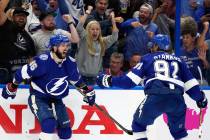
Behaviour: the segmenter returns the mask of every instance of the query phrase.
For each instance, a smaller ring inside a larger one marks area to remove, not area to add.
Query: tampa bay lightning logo
[[[64,77],[58,78],[56,78],[52,79],[46,86],[46,91],[50,94],[54,96],[58,96],[64,93],[68,87],[68,81],[66,80],[67,76]]]

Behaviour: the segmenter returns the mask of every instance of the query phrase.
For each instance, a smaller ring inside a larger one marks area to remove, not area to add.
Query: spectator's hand
[[[112,11],[110,14],[110,17],[113,21],[115,18],[115,13]]]
[[[190,0],[189,2],[190,6],[194,9],[196,9],[198,6],[197,2],[194,0]]]
[[[198,58],[203,61],[207,60],[206,59],[206,50],[202,47],[201,46],[198,50]]]
[[[31,3],[27,2],[25,2],[20,6],[26,10],[30,8]]]
[[[113,11],[111,12],[109,17],[111,18],[112,24],[112,25],[116,25],[115,17],[115,13]]]
[[[14,20],[13,19],[13,16],[14,8],[11,8],[7,10],[6,13],[7,16],[10,21]]]
[[[80,23],[84,24],[88,16],[91,12],[93,8],[92,6],[88,6],[88,9],[86,10],[84,15],[80,17]]]
[[[154,36],[154,32],[148,31],[145,32],[147,33],[149,38],[152,38]]]
[[[85,95],[83,99],[83,101],[87,103],[91,106],[93,106],[95,102],[95,96],[96,98],[95,93],[95,92],[93,88],[92,87],[88,87],[88,90],[83,91],[83,92]]]
[[[125,20],[121,17],[115,17],[115,22],[120,23],[121,23]]]
[[[88,14],[88,16],[91,12],[93,8],[92,6],[88,6],[87,11],[86,9],[86,14]]]
[[[202,30],[206,33],[207,33],[209,28],[209,21],[204,21],[203,24],[204,29]]]
[[[155,14],[159,15],[159,14],[163,12],[163,8],[161,7],[159,7],[155,9]]]
[[[99,76],[98,74],[96,81],[97,85],[101,88],[106,88],[107,86],[107,88],[112,86],[111,82],[112,78],[112,76],[110,75],[100,74]]]
[[[17,88],[13,88],[12,85],[12,83],[7,83],[9,84],[5,84],[7,85],[3,88],[2,93],[2,97],[6,99],[9,97],[11,97],[13,100],[15,98],[17,90]]]
[[[139,22],[137,21],[135,21],[131,23],[131,25],[134,29],[135,28],[143,25]]]
[[[63,20],[67,23],[74,22],[74,21],[71,15],[69,14],[66,14],[62,15]]]
[[[210,66],[208,60],[207,62],[206,53],[207,49],[204,47],[206,46],[202,47],[199,47],[198,52],[198,58],[202,61],[204,69],[208,69],[209,67]]]
[[[199,101],[196,102],[198,107],[201,108],[206,108],[206,107],[208,103],[208,101],[203,91],[201,91],[202,96],[203,94],[203,99]]]
[[[200,19],[203,24],[205,21],[209,22],[210,20],[210,14],[205,14],[207,15],[203,15]]]

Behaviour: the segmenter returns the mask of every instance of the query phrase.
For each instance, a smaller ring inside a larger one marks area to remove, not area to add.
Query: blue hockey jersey
[[[159,89],[167,88],[172,90],[173,92],[173,89],[178,89],[182,93],[186,92],[191,98],[197,101],[203,98],[199,88],[197,80],[194,78],[184,62],[178,57],[169,54],[165,52],[154,52],[156,53],[151,53],[146,55],[142,57],[141,61],[129,72],[126,75],[118,77],[112,77],[112,86],[116,86],[122,88],[131,88],[135,86],[140,84],[143,80],[144,82],[144,87],[145,85],[144,91],[149,90],[154,88]]]
[[[24,65],[21,69],[17,70],[15,76],[14,81],[18,83],[21,83],[23,79],[31,79],[31,93],[35,94],[41,97],[45,97],[49,98],[60,99],[68,95],[69,91],[69,82],[74,85],[81,81],[81,78],[74,59],[70,57],[67,57],[61,64],[57,64],[52,58],[52,54],[50,53],[45,53],[47,54],[42,54],[34,58],[34,59],[30,64]]]
[[[204,67],[202,61],[199,59],[198,54],[198,49],[196,48],[189,52],[186,51],[182,48],[181,50],[180,57],[187,65],[187,66],[191,72],[194,77],[199,80],[203,79]]]

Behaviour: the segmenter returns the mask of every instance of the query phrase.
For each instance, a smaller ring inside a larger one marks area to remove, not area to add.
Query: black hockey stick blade
[[[133,135],[133,131],[131,130],[130,130],[127,129],[123,126],[116,120],[106,111],[102,108],[96,103],[94,103],[95,107],[99,110],[105,115],[109,118],[118,126],[126,133],[129,135]],[[76,87],[77,91],[79,92],[84,96],[86,95],[81,91],[82,90]]]
[[[125,132],[130,135],[134,135],[133,134],[132,130],[129,130],[124,127],[110,115],[107,111],[103,110],[103,108],[101,108],[97,103],[93,104],[95,105],[97,109],[98,109],[102,112],[108,117],[117,125]]]

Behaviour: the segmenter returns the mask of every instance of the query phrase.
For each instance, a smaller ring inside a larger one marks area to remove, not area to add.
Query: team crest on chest
[[[54,96],[58,96],[64,93],[68,87],[68,85],[69,85],[67,80],[65,79],[69,76],[64,76],[66,77],[56,78],[52,79],[46,86],[46,89],[47,93],[48,93]]]

